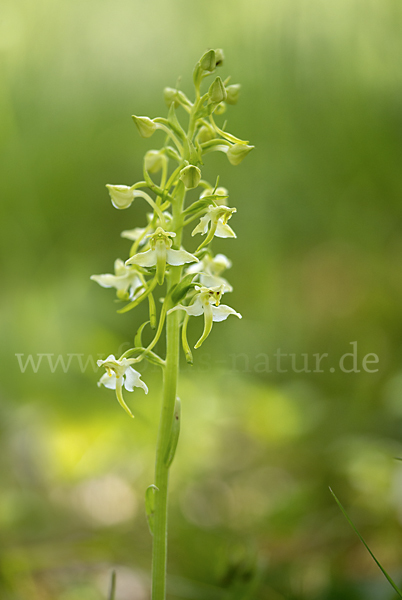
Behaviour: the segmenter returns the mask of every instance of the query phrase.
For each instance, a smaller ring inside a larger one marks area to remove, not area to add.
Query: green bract
[[[203,178],[204,162],[210,162],[212,152],[225,152],[231,164],[238,165],[254,147],[226,130],[226,123],[219,126],[214,119],[238,100],[240,85],[227,85],[229,78],[214,77],[208,88],[202,89],[204,80],[222,66],[224,57],[222,49],[210,49],[203,54],[193,70],[194,100],[189,99],[180,89],[170,87],[164,88],[164,98],[169,109],[167,115],[162,117],[132,116],[142,138],[150,138],[158,129],[161,148],[146,150],[143,162],[143,179],[133,185],[107,185],[113,206],[119,209],[128,209],[134,201],[145,201],[151,209],[144,222],[130,222],[130,211],[121,236],[130,241],[125,262],[120,259],[115,260],[115,273],[91,276],[100,286],[116,288],[120,314],[131,311],[144,301],[148,306],[149,316],[145,322],[136,324],[133,346],[118,358],[111,354],[106,360],[97,363],[107,369],[99,383],[115,390],[119,403],[131,415],[122,395],[123,386],[129,392],[140,386],[147,393],[147,387],[133,367],[145,361],[160,366],[163,371],[163,397],[156,457],[155,478],[147,493],[146,509],[153,540],[152,581],[152,600],[166,600],[166,557],[168,473],[175,454],[180,432],[180,402],[177,397],[177,384],[179,372],[180,344],[189,365],[194,361],[187,335],[187,325],[191,317],[204,316],[204,330],[193,348],[198,349],[208,338],[214,322],[224,321],[231,315],[242,316],[232,308],[221,302],[223,295],[232,291],[232,286],[221,274],[231,266],[231,261],[223,254],[214,255],[211,245],[215,238],[237,238],[228,221],[237,210],[230,203],[227,188]],[[157,353],[157,345],[164,331],[166,335],[165,357]],[[182,246],[184,229],[191,234],[188,249]],[[160,295],[158,303],[154,297],[159,289]]]

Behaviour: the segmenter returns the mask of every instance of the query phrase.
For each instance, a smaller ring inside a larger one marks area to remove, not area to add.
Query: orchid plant
[[[162,148],[146,152],[143,164],[143,180],[133,185],[107,185],[112,203],[117,209],[128,209],[136,199],[145,200],[153,211],[148,214],[145,226],[123,231],[122,236],[132,242],[127,261],[116,259],[113,274],[92,275],[92,279],[104,287],[115,288],[118,300],[125,303],[119,313],[130,311],[146,300],[149,306],[149,319],[140,325],[134,339],[134,346],[117,359],[113,354],[97,363],[107,369],[98,384],[115,390],[117,399],[129,416],[133,416],[123,397],[123,388],[132,392],[136,386],[148,393],[148,388],[134,368],[145,360],[161,367],[163,374],[163,396],[157,446],[154,483],[146,490],[146,509],[149,526],[153,539],[152,568],[152,600],[163,600],[166,595],[167,533],[167,505],[169,470],[175,454],[180,428],[180,401],[177,395],[181,344],[187,363],[193,364],[193,357],[188,340],[187,329],[189,317],[204,316],[204,331],[193,348],[198,349],[210,334],[214,322],[220,322],[232,315],[242,318],[232,307],[220,303],[223,295],[232,291],[232,287],[221,274],[232,264],[224,254],[213,255],[211,247],[214,237],[235,238],[236,234],[228,223],[237,209],[229,206],[228,190],[211,183],[203,179],[201,171],[205,154],[223,151],[232,165],[238,165],[254,147],[216,125],[214,117],[223,113],[227,106],[237,102],[240,86],[216,76],[206,92],[201,91],[203,80],[224,64],[223,50],[208,50],[196,64],[193,74],[195,98],[192,102],[180,89],[164,88],[164,98],[169,109],[167,118],[132,117],[142,138],[150,138],[160,129],[164,135]],[[201,242],[190,252],[182,247],[183,229],[191,225],[193,237],[201,236]],[[153,350],[166,329],[166,354],[163,358]],[[143,334],[147,324],[155,332],[149,344],[143,344]],[[181,125],[176,115],[177,108],[187,113],[187,128]],[[197,188],[201,191],[190,203],[186,202],[186,193]],[[161,289],[161,309],[157,310],[154,295]]]

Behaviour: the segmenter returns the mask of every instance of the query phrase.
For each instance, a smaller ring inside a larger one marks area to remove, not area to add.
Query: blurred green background
[[[51,369],[46,356],[35,373],[30,364],[22,373],[16,355],[54,355],[82,354],[82,360],[124,350],[144,316],[142,309],[118,316],[112,290],[101,290],[88,276],[111,271],[115,257],[126,258],[130,245],[119,232],[144,223],[145,207],[116,212],[109,201],[105,183],[131,184],[141,178],[142,155],[160,141],[139,138],[130,114],[166,115],[162,92],[182,75],[182,89],[190,91],[192,66],[207,48],[224,47],[226,62],[220,73],[242,84],[241,100],[227,111],[228,129],[257,147],[238,168],[232,167],[224,155],[207,155],[204,173],[213,181],[218,173],[238,211],[231,221],[239,240],[220,240],[214,247],[234,260],[227,277],[235,286],[228,303],[244,316],[218,325],[197,355],[194,369],[184,367],[180,388],[183,407],[183,431],[171,477],[169,569],[169,599],[295,600],[392,599],[392,590],[340,512],[327,489],[330,484],[381,562],[398,583],[402,581],[402,464],[394,458],[402,456],[402,237],[402,152],[402,6],[399,0],[222,0],[193,3],[182,0],[69,0],[2,0],[0,11],[1,360],[0,397],[0,598],[8,600],[105,600],[112,567],[118,570],[117,600],[148,599],[151,542],[144,516],[144,490],[152,481],[161,381],[152,367],[142,371],[151,391],[147,397],[138,390],[129,401],[137,417],[133,423],[119,407],[112,392],[95,386],[100,374],[72,359],[69,369]],[[273,358],[276,351],[296,355],[298,370],[304,365],[302,355],[327,354],[320,373],[293,372],[289,356],[282,359],[280,373]],[[351,349],[356,341],[360,373],[339,370],[339,358]],[[377,373],[367,373],[361,365],[367,353],[378,355]],[[201,323],[190,330],[195,342]]]

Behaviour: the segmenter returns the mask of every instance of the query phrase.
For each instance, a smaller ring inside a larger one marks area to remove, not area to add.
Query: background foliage
[[[256,144],[253,153],[236,169],[218,154],[206,157],[206,174],[228,188],[238,212],[231,222],[239,237],[214,246],[234,259],[228,278],[236,288],[228,302],[244,315],[242,323],[234,319],[219,325],[197,354],[194,369],[185,368],[182,380],[183,432],[171,481],[170,599],[388,599],[393,593],[338,510],[327,488],[330,484],[379,559],[398,582],[402,579],[401,523],[402,510],[401,426],[402,422],[401,201],[402,72],[400,68],[402,7],[398,0],[265,0],[204,2],[117,0],[3,0],[0,10],[1,289],[0,596],[8,600],[105,600],[112,566],[118,570],[117,600],[141,600],[147,598],[151,544],[144,517],[144,488],[152,482],[160,387],[159,375],[150,366],[143,375],[152,392],[146,397],[138,391],[129,402],[137,417],[132,423],[118,406],[112,393],[95,387],[98,376],[89,364],[83,373],[75,356],[65,373],[60,364],[53,374],[45,356],[36,374],[29,366],[22,374],[15,354],[58,354],[107,355],[130,341],[142,311],[117,316],[112,291],[103,291],[88,279],[92,273],[110,272],[115,257],[125,258],[130,247],[119,231],[144,223],[145,207],[116,212],[109,201],[105,183],[132,184],[141,177],[141,158],[154,142],[139,137],[129,115],[164,114],[162,90],[183,74],[182,89],[189,91],[192,67],[207,47],[224,47],[227,62],[221,71],[243,85],[240,105],[227,111],[231,132]],[[274,353],[296,354],[299,370],[303,354],[329,353],[322,373],[293,373],[289,357],[282,359],[283,374],[276,367]],[[336,364],[356,340],[360,373],[342,373]],[[360,365],[367,352],[379,355],[378,373],[366,373]],[[269,356],[271,373],[264,367]]]

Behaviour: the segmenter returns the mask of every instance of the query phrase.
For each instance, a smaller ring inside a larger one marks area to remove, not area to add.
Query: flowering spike
[[[220,126],[213,120],[226,110],[227,105],[237,103],[240,85],[229,85],[230,77],[216,77],[203,91],[204,80],[222,66],[225,57],[220,48],[204,52],[193,71],[195,93],[192,101],[179,88],[179,82],[163,91],[168,110],[167,117],[132,116],[142,138],[150,138],[158,128],[164,132],[162,147],[146,151],[143,163],[143,180],[133,185],[107,185],[112,203],[117,209],[128,209],[138,196],[147,202],[151,210],[145,223],[129,223],[121,235],[132,243],[126,262],[116,259],[115,272],[91,276],[100,286],[115,288],[118,300],[128,302],[118,313],[131,311],[147,298],[149,306],[149,319],[139,327],[134,338],[134,347],[129,349],[118,359],[111,355],[97,363],[107,369],[98,384],[115,390],[116,398],[128,415],[133,416],[123,397],[123,387],[129,392],[140,386],[146,394],[149,389],[132,366],[144,360],[163,368],[163,401],[156,457],[155,481],[146,492],[146,511],[150,530],[153,536],[152,595],[163,599],[166,595],[166,528],[168,472],[175,455],[180,426],[180,402],[177,397],[180,332],[182,345],[188,364],[194,363],[187,336],[187,326],[191,316],[203,316],[203,332],[194,346],[197,350],[210,335],[214,323],[225,320],[231,315],[242,316],[232,308],[220,302],[224,293],[232,292],[232,287],[222,275],[232,264],[224,254],[214,255],[210,247],[215,237],[228,238],[237,237],[227,222],[237,210],[228,206],[229,191],[219,185],[219,176],[214,185],[204,179],[204,155],[215,152],[225,152],[231,165],[238,165],[254,147],[226,130],[226,122]],[[166,330],[167,342],[165,359],[152,351]],[[152,293],[166,281],[160,311]],[[142,334],[147,323],[155,330],[148,345],[143,345]],[[202,188],[198,198],[186,199],[187,190]],[[187,113],[185,128],[175,111],[180,107]],[[201,234],[201,244],[195,249],[195,241],[187,234],[192,231],[192,236]],[[182,247],[183,239],[190,244],[188,250]]]

